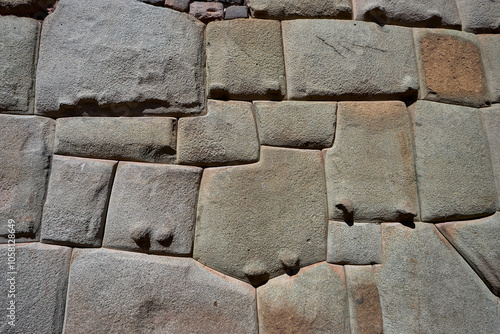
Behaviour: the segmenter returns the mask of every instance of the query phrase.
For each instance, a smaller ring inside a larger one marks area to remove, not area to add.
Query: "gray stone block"
[[[240,18],[248,18],[248,7],[246,6],[230,6],[225,9],[224,19],[226,20],[230,20]]]
[[[311,17],[332,18],[339,18],[350,19],[352,10],[350,0],[283,0],[279,1],[257,0],[247,0],[247,5],[249,6],[252,16],[257,18],[276,19],[280,20]]]
[[[125,334],[150,333],[258,333],[258,328],[256,312],[255,291],[251,286],[206,269],[192,259],[154,256],[150,255],[99,249],[101,250],[76,250],[72,262],[65,325],[65,333],[121,333]]]
[[[132,163],[119,162],[111,195],[103,243],[104,247],[115,248],[123,250],[167,254],[189,255],[192,250],[196,213],[196,207],[202,168],[154,164]]]
[[[500,3],[495,0],[476,0],[472,1],[468,0],[456,0],[462,21],[463,26],[463,30],[476,33],[483,33],[500,32]]]
[[[500,209],[500,138],[499,134],[500,128],[500,105],[494,105],[489,108],[481,109],[481,115],[483,120],[483,124],[486,131],[490,151],[490,155],[496,186],[498,198],[498,209]]]
[[[228,165],[254,162],[258,161],[260,147],[256,125],[251,103],[234,101],[226,102],[212,100],[208,101],[208,115],[190,118],[183,118],[179,120],[177,154],[177,163],[184,164],[206,166]]]
[[[259,132],[260,141],[262,145],[293,147],[302,148],[324,148],[331,147],[334,140],[337,104],[329,102],[311,102],[288,101],[284,102],[255,102],[254,105]]]
[[[166,7],[179,11],[185,12],[189,12],[189,7],[191,2],[194,2],[191,0],[165,0],[165,7]]]
[[[424,101],[418,101],[409,108],[414,115],[415,128],[416,166],[422,221],[436,221],[471,218],[495,212],[497,204],[497,197],[486,135],[482,124],[479,109]]]
[[[230,5],[228,6],[235,5],[241,5],[243,4],[243,0],[207,0],[205,1],[212,2],[219,2],[224,4],[225,5]]]
[[[374,23],[336,20],[292,20],[282,22],[284,46],[286,61],[288,99],[326,100],[339,99],[369,99],[402,98],[416,95],[419,87],[415,53],[413,48],[412,34],[410,28],[391,26],[381,27]]]
[[[57,0],[0,0],[0,14],[5,15],[5,14],[22,15],[30,15],[34,17],[38,17],[42,18],[46,15],[47,9],[55,4]]]
[[[104,115],[124,116],[148,114],[160,115],[189,115],[200,112],[204,107],[204,59],[203,54],[204,28],[203,24],[184,14],[168,9],[147,5],[135,0],[114,0],[110,2],[97,0],[61,0],[54,13],[45,20],[42,31],[36,83],[36,113],[56,117],[82,115]]]
[[[222,3],[216,2],[192,2],[190,5],[189,14],[203,22],[207,22],[217,20],[221,20],[224,16],[224,7]]]
[[[491,98],[492,102],[500,102],[500,62],[497,60],[500,59],[500,35],[480,35],[479,38],[482,56],[483,56],[483,62],[487,79]]]

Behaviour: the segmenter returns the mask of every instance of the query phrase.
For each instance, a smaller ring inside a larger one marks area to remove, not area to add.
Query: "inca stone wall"
[[[500,2],[496,0],[245,0],[203,1],[169,0],[0,0],[0,269],[0,333],[36,334],[69,333],[383,333],[400,334],[423,333],[500,333]]]

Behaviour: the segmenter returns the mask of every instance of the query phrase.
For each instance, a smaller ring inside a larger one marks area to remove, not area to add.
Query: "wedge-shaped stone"
[[[121,162],[118,166],[109,206],[103,246],[125,250],[167,254],[189,255],[192,250],[198,193],[202,168],[167,165]]]
[[[337,220],[342,219],[348,222],[359,221],[394,221],[411,220],[417,213],[417,193],[414,163],[412,132],[409,114],[403,102],[347,102],[339,103],[337,119],[336,139],[332,148],[326,151],[325,157],[329,210],[330,218]]]
[[[500,135],[499,137],[500,129],[500,105],[495,105],[489,108],[481,109],[481,115],[483,119],[483,124],[485,128],[488,140],[490,152],[490,156],[492,164],[496,184],[498,199],[498,209],[500,209]]]
[[[44,1],[36,0],[0,0],[0,14],[27,15],[34,15],[32,16],[37,17],[44,18],[47,8],[53,6],[56,0],[42,0]]]
[[[298,274],[293,276],[283,275],[274,279],[257,289],[257,294],[259,309],[259,333],[264,334],[299,333],[342,333],[349,334],[349,311],[347,299],[345,275],[343,267],[324,263],[320,263],[300,270]]]
[[[135,0],[117,0],[111,1],[91,0],[83,2],[79,0],[61,0],[54,13],[45,20],[42,31],[36,83],[36,113],[58,117],[70,115],[105,115],[127,116],[141,114],[186,115],[200,112],[203,108],[204,88],[203,24],[191,17],[172,10],[149,5]]]
[[[482,53],[486,76],[487,76],[490,95],[492,102],[500,102],[500,62],[497,60],[500,59],[500,35],[480,35],[479,38]]]
[[[282,22],[287,78],[288,98],[293,99],[357,99],[399,97],[416,96],[419,85],[415,53],[413,47],[412,34],[410,28],[391,26],[381,27],[374,23],[321,19],[319,20],[292,20]]]
[[[471,218],[495,212],[497,201],[496,191],[487,139],[482,124],[479,109],[424,101],[417,101],[410,109],[414,115],[415,127],[416,166],[422,221],[434,221]]]
[[[244,283],[207,270],[191,258],[182,258],[164,257],[100,249],[101,250],[76,250],[72,261],[65,326],[65,333],[121,333],[125,334],[148,333],[258,333],[256,312],[255,291],[251,286]]]
[[[495,32],[500,32],[500,2],[493,0],[476,0],[472,1],[468,0],[456,0],[462,21],[463,25],[463,30],[476,33]]]
[[[258,284],[298,267],[306,266],[325,260],[327,224],[326,190],[320,151],[315,151],[262,147],[260,161],[255,164],[244,166],[205,169],[201,183],[194,251],[194,258],[214,269],[253,284]]]
[[[289,101],[285,102],[258,102],[254,103],[261,144],[265,145],[304,148],[322,148],[331,147],[334,139],[337,104],[328,102],[310,102]]]
[[[253,17],[260,18],[269,18],[282,20],[283,19],[288,19],[310,17],[335,18],[351,18],[351,0],[286,0],[278,1],[256,0],[247,0],[247,4]]]
[[[212,22],[207,26],[206,37],[207,67],[207,80],[209,97],[214,98],[249,100],[263,99],[272,100],[281,99],[285,94],[285,80],[283,52],[280,25],[280,21],[260,20],[246,20],[242,19],[217,22]]]
[[[233,164],[255,162],[259,160],[259,140],[251,103],[234,101],[226,102],[211,100],[208,104],[208,115],[190,118],[179,119],[177,163],[204,166],[229,165]]]

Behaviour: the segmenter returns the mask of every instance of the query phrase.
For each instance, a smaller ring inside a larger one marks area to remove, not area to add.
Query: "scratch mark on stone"
[[[318,36],[316,36],[317,38],[325,44],[333,49],[336,53],[345,58],[347,57],[343,55],[343,54],[338,51],[336,47],[332,45],[327,42],[322,38]]]

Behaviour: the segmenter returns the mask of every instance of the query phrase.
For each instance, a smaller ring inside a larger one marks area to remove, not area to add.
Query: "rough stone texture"
[[[399,97],[416,96],[419,85],[415,53],[413,48],[412,35],[410,28],[391,26],[380,27],[374,23],[322,19],[318,20],[295,20],[282,22],[287,77],[288,99],[323,99],[381,99]]]
[[[327,224],[326,191],[322,161],[320,152],[279,148],[262,147],[260,161],[254,165],[205,169],[200,191],[194,251],[194,258],[214,269],[253,284],[258,284],[292,269],[309,265],[325,260]]]
[[[348,224],[344,222],[329,222],[328,241],[327,262],[332,263],[341,264],[362,265],[377,264],[382,263],[383,257],[381,235],[381,228],[379,224],[365,223],[360,223]]]
[[[189,12],[190,3],[194,1],[191,0],[165,0],[165,7],[173,9],[179,11],[185,12]]]
[[[203,107],[204,62],[203,51],[203,24],[181,13],[131,0],[99,1],[61,0],[54,13],[45,20],[42,31],[36,85],[36,113],[50,116],[111,114],[116,115],[156,114],[187,115],[200,112]]]
[[[479,107],[485,105],[490,99],[486,81],[478,38],[472,34],[450,30],[415,29],[414,33],[420,76],[420,99]]]
[[[179,120],[177,155],[177,162],[181,164],[192,164],[202,166],[211,166],[255,162],[259,160],[259,139],[251,103],[234,101],[226,102],[211,100],[208,104],[208,115],[191,118],[183,118]]]
[[[35,20],[27,18],[20,18],[12,16],[2,16],[0,19],[0,78],[0,113],[33,114],[34,91],[33,93],[37,46],[40,24]],[[2,2],[6,0],[0,0],[0,8],[2,8]]]
[[[476,33],[500,32],[500,3],[496,0],[476,0],[472,1],[468,0],[456,0],[462,21],[463,26],[463,30]]]
[[[0,14],[5,15],[5,14],[22,15],[32,15],[37,18],[38,14],[42,16],[40,17],[44,17],[47,9],[55,4],[56,0],[0,0]],[[1,32],[4,29],[0,29]]]
[[[256,313],[255,293],[251,286],[205,269],[193,259],[152,256],[101,249],[99,250],[76,250],[71,269],[65,327],[66,333],[157,333],[257,333],[258,328]]]
[[[202,21],[203,22],[207,22],[215,20],[221,20],[224,16],[224,7],[222,3],[216,2],[192,2],[190,5],[189,14]]]
[[[171,163],[175,161],[176,145],[176,122],[174,118],[160,117],[122,118],[90,117],[59,118],[56,124],[55,154],[68,155],[85,157],[165,163]]]
[[[52,243],[75,246],[90,246],[97,247],[101,246],[103,232],[109,194],[115,167],[117,161],[87,159],[59,156],[55,155],[52,160],[52,165],[46,200],[43,211],[41,239],[42,242]]]
[[[16,222],[16,236],[19,242],[26,241],[33,241],[38,239],[47,180],[50,167],[50,157],[52,153],[55,122],[51,119],[34,116],[24,116],[0,115],[0,140],[1,144],[0,155],[0,243],[7,243],[5,237],[8,233],[7,223],[10,218]]]
[[[348,222],[359,221],[394,221],[411,220],[417,215],[417,191],[415,174],[411,123],[408,112],[403,102],[341,102],[338,107],[336,137],[333,147],[325,152],[325,161],[330,219],[338,220],[342,219]]]
[[[7,264],[8,254],[11,253],[11,245],[0,245],[0,253],[5,262],[0,287],[2,294],[0,294],[0,302],[2,306],[2,320],[0,324],[0,332],[6,334],[33,333],[46,333],[61,334],[63,326],[66,294],[71,248],[34,243],[30,244],[17,244],[15,252],[15,262],[13,271]],[[10,301],[15,301],[15,327],[8,324],[11,319],[7,318]],[[9,292],[12,283],[14,283],[15,297],[9,299]],[[15,280],[10,280],[13,276]]]
[[[249,6],[252,16],[258,18],[285,19],[289,19],[310,17],[333,18],[339,18],[350,19],[352,10],[350,0],[284,0],[280,1],[258,0],[247,0],[247,5]]]
[[[263,99],[272,100],[281,99],[285,94],[285,78],[283,52],[280,25],[280,21],[258,20],[245,20],[241,19],[210,23],[206,29],[207,77],[208,93],[210,98],[238,99],[249,100]]]
[[[132,163],[121,162],[118,166],[110,201],[103,245],[106,247],[132,251],[138,251],[155,253],[189,255],[192,250],[198,192],[202,168],[154,164]]]
[[[500,211],[500,138],[499,134],[500,130],[500,105],[495,105],[489,108],[481,109],[481,115],[483,120],[483,124],[485,128],[490,150],[490,154],[497,191],[498,199],[498,208]]]
[[[260,142],[264,145],[293,147],[304,148],[322,148],[331,147],[334,140],[337,103],[324,102],[311,102],[288,101],[284,102],[255,102],[254,105],[259,132]]]
[[[421,216],[422,221],[434,221],[471,218],[495,212],[497,204],[497,197],[487,140],[482,124],[479,110],[473,108],[422,101],[418,101],[409,108],[414,115],[415,128],[416,168],[420,200]]]
[[[497,60],[500,59],[500,35],[480,35],[479,38],[485,71],[488,82],[489,89],[492,102],[500,102],[500,62]]]
[[[332,333],[341,333],[350,334],[349,327],[349,315],[344,268],[340,266],[331,265],[326,263],[321,263],[307,268],[301,269],[299,273],[293,276],[283,275],[272,280],[265,285],[257,289],[259,321],[259,333],[264,334],[300,333],[307,334]]]
[[[226,20],[230,20],[240,18],[248,18],[248,7],[246,6],[231,6],[227,8],[226,8],[224,16],[225,21]]]

